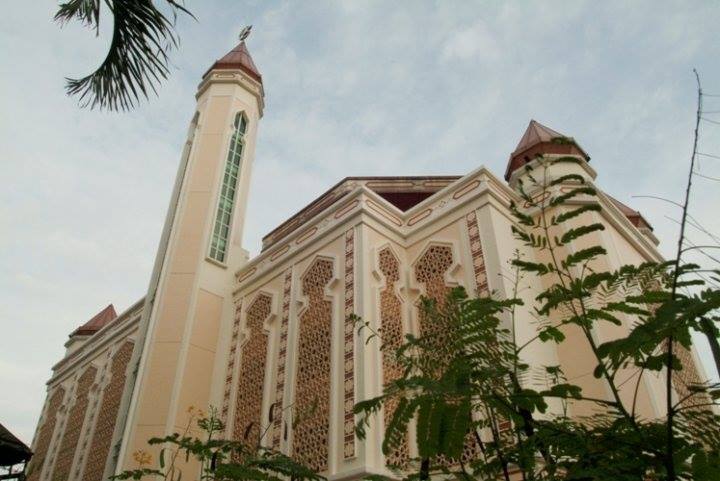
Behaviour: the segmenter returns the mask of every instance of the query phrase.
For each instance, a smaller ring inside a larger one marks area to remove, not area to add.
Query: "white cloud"
[[[443,57],[448,60],[459,60],[463,61],[472,60],[491,61],[497,58],[500,54],[501,47],[498,42],[495,36],[484,21],[478,21],[473,25],[451,33],[444,44],[442,52]]]

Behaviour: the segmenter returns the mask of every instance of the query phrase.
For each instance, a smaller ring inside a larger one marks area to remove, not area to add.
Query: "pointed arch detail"
[[[377,255],[378,270],[384,278],[384,285],[380,287],[379,297],[380,323],[379,329],[383,340],[384,349],[382,353],[383,375],[383,382],[387,384],[400,378],[403,374],[403,368],[396,362],[394,352],[403,344],[405,333],[402,314],[403,304],[402,300],[397,293],[397,289],[400,278],[401,267],[400,262],[389,245],[380,249]],[[402,440],[395,450],[387,455],[387,464],[399,466],[405,466],[409,459],[409,443],[407,432]],[[389,424],[397,407],[397,399],[391,399],[384,407],[384,417],[385,427]]]
[[[260,441],[260,437],[262,430],[262,407],[265,379],[268,344],[269,337],[264,325],[272,313],[272,296],[261,291],[248,306],[246,313],[246,319],[241,351],[241,359],[235,406],[233,434],[233,439],[245,441],[251,445],[257,445]]]
[[[306,304],[299,317],[299,330],[297,354],[297,371],[295,377],[295,411],[304,419],[293,431],[293,453],[296,458],[318,473],[328,469],[332,343],[332,325],[333,301],[326,296],[326,289],[334,279],[334,262],[329,258],[317,257],[301,278],[302,293],[306,299]]]

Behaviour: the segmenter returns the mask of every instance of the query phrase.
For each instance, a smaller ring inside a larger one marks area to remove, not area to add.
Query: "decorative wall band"
[[[284,279],[282,313],[282,317],[280,327],[279,340],[277,381],[273,414],[272,445],[273,449],[279,449],[284,427],[283,425],[284,411],[284,396],[286,373],[287,343],[288,339],[289,310],[290,310],[292,278],[292,270],[291,268],[286,271]]]
[[[354,321],[351,317],[354,313],[354,229],[350,229],[345,234],[345,297],[344,314],[345,318],[344,335],[344,451],[344,459],[355,457],[355,441],[354,428],[355,422],[353,410],[354,404]]]
[[[224,424],[227,426],[229,407],[236,361],[240,338],[240,325],[242,309],[242,298],[236,307],[231,336],[229,352],[227,360],[226,375],[223,397],[223,403],[221,413],[221,418]]]
[[[337,219],[343,216],[349,212],[353,209],[359,204],[359,200],[356,199],[350,202],[349,202],[335,213],[334,218]]]
[[[270,261],[274,261],[275,260],[284,254],[290,249],[290,245],[285,244],[285,246],[281,248],[270,257]]]
[[[459,199],[478,187],[481,183],[480,179],[475,179],[456,191],[453,195],[453,199]]]
[[[300,244],[311,237],[318,231],[318,227],[312,227],[306,231],[297,238],[295,242],[296,244]]]
[[[489,295],[489,290],[486,269],[477,219],[474,211],[466,215],[467,228],[473,265],[473,269],[476,285],[476,295]]]
[[[238,282],[241,282],[248,278],[256,272],[257,268],[255,267],[254,267],[249,270],[241,275],[238,279]]]
[[[413,226],[413,225],[429,216],[432,212],[432,208],[428,208],[415,215],[408,220],[408,226]]]
[[[369,181],[365,184],[369,189],[378,190],[385,189],[396,190],[403,189],[401,188],[409,189],[413,188],[415,184],[411,181],[401,182],[373,181]]]
[[[368,207],[383,217],[389,220],[393,223],[398,226],[402,226],[402,220],[393,215],[388,212],[378,204],[373,201],[369,199],[366,202]]]

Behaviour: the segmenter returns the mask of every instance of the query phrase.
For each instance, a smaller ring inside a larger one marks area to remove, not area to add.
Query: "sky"
[[[717,32],[720,2],[616,1],[426,2],[318,1],[299,2],[186,0],[197,20],[180,16],[177,26],[182,45],[172,53],[172,76],[154,97],[127,114],[84,110],[64,94],[64,77],[83,76],[100,63],[106,51],[111,24],[104,15],[100,38],[76,24],[61,27],[52,21],[55,1],[13,2],[0,15],[0,362],[0,422],[30,444],[53,364],[61,359],[68,334],[111,302],[120,312],[145,295],[185,135],[194,110],[194,93],[203,72],[234,46],[242,26],[254,25],[247,45],[263,76],[267,104],[259,131],[243,245],[254,255],[259,251],[261,237],[346,175],[462,175],[481,165],[502,176],[508,158],[532,118],[577,140],[591,156],[600,187],[643,213],[655,229],[663,254],[672,258],[678,232],[679,209],[666,202],[632,196],[659,196],[681,202],[691,153],[697,94],[692,68],[699,70],[706,92],[720,94],[720,42]],[[720,234],[720,183],[696,176],[690,214],[710,232]],[[701,123],[699,151],[720,156],[720,124]],[[698,172],[720,179],[720,160],[701,156]],[[688,227],[689,239],[697,244],[719,244],[695,227]],[[720,97],[707,97],[706,111],[720,111]],[[699,345],[707,371],[711,370],[706,345]],[[695,256],[707,268],[717,268],[716,260]],[[720,120],[720,114],[707,113],[707,118]]]

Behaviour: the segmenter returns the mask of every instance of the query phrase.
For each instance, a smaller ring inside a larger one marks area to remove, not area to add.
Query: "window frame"
[[[243,165],[243,159],[247,142],[248,116],[244,111],[239,111],[233,116],[232,129],[229,141],[217,197],[215,204],[215,209],[207,256],[209,260],[222,266],[226,265],[232,233],[233,221],[238,188],[240,184],[240,176]]]

